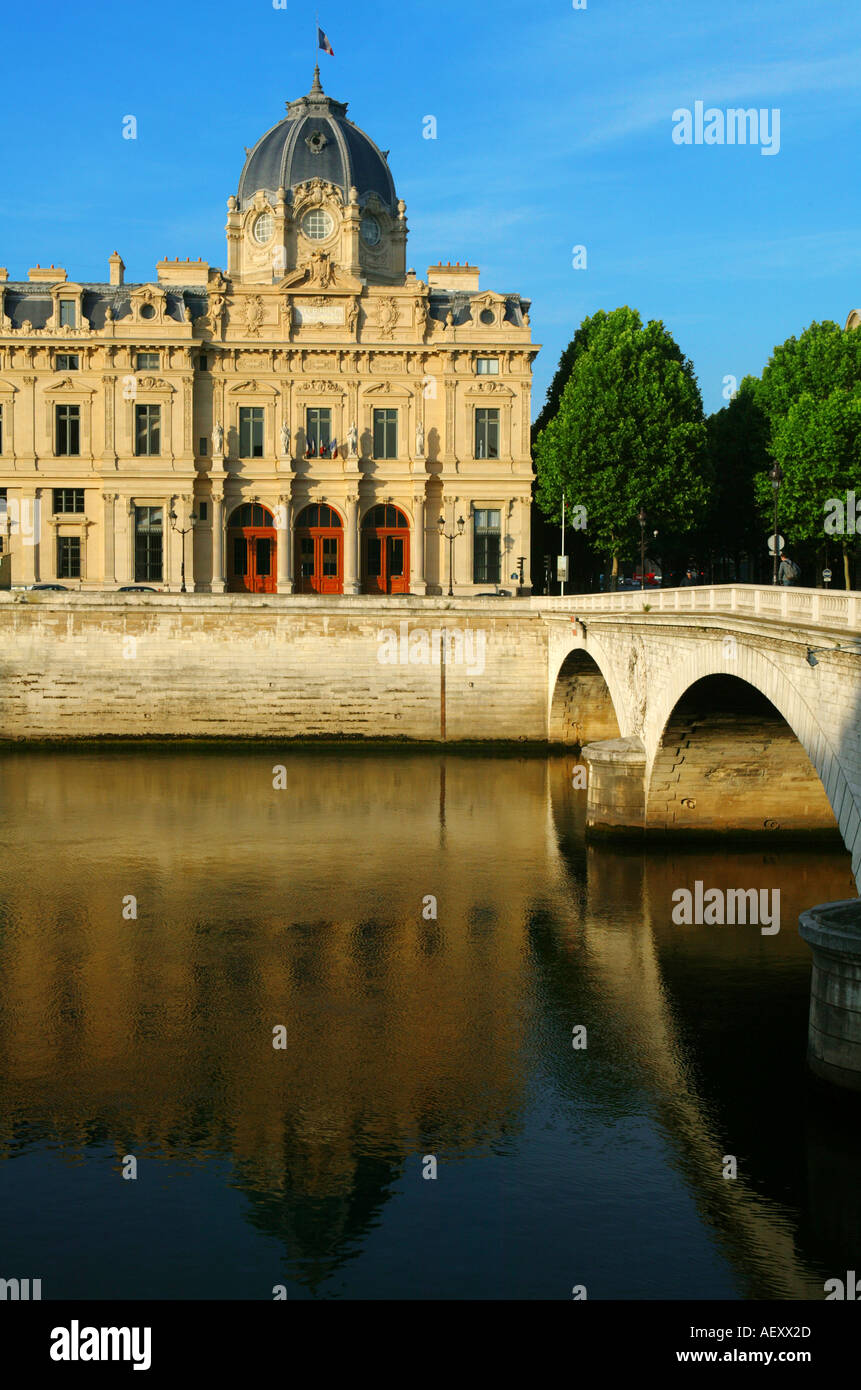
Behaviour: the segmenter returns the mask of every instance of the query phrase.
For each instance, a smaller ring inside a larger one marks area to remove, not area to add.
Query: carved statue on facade
[[[357,456],[358,444],[358,430],[355,422],[350,425],[348,432],[348,441],[349,455],[352,459]]]
[[[348,330],[353,335],[356,331],[359,315],[359,308],[358,301],[355,297],[350,302],[347,312],[346,318]]]
[[[213,452],[214,456],[220,456],[223,451],[224,432],[220,420],[216,420],[212,433],[212,438]]]
[[[419,459],[424,456],[425,438],[425,434],[423,422],[419,421],[416,430],[416,455]]]
[[[423,298],[416,301],[416,326],[419,339],[423,340],[427,331],[428,313],[427,303]]]
[[[289,458],[290,451],[291,431],[286,419],[281,426],[280,432],[282,455]]]

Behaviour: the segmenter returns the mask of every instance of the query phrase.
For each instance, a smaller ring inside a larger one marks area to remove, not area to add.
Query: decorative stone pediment
[[[44,387],[45,394],[66,393],[78,396],[95,394],[95,388],[86,384],[79,379],[63,375]]]
[[[245,394],[255,394],[261,397],[277,397],[280,393],[274,386],[256,379],[252,379],[230,386],[228,395]]]
[[[502,401],[513,397],[515,393],[500,381],[478,381],[471,384],[465,392],[467,398],[491,396],[495,399]]]
[[[366,388],[363,392],[363,396],[379,396],[383,395],[389,398],[413,399],[414,392],[399,383],[393,383],[387,380]]]
[[[319,394],[328,393],[343,394],[343,388],[336,383],[330,380],[320,379],[314,379],[300,385],[297,390],[301,393],[312,393]]]
[[[18,388],[12,384],[0,379],[0,396],[7,395],[12,395],[17,392]]]
[[[279,283],[278,290],[318,287],[322,290],[344,294],[354,294],[362,292],[362,285],[359,280],[347,274],[335,264],[330,253],[317,249],[294,270],[288,273]]]
[[[163,378],[158,378],[151,375],[137,375],[136,380],[138,393],[143,392],[151,395],[156,394],[169,395],[174,393],[175,388]]]

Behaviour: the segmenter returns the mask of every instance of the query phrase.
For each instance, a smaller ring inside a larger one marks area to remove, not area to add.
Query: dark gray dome
[[[340,187],[347,198],[351,186],[355,186],[361,200],[374,191],[394,215],[397,200],[393,180],[384,155],[370,138],[346,117],[347,105],[326,96],[320,84],[319,70],[315,69],[314,81],[309,95],[287,104],[288,116],[264,134],[249,153],[240,178],[238,193],[240,209],[248,208],[256,191],[265,190],[273,199],[280,186],[289,189],[317,177]]]

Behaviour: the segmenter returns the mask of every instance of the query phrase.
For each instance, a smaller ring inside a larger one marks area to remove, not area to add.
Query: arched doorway
[[[227,533],[227,559],[228,563],[227,588],[229,592],[272,593],[276,592],[276,532],[272,513],[260,504],[247,503],[237,507],[230,516]]]
[[[374,594],[387,594],[408,593],[410,584],[409,525],[408,519],[400,509],[390,504],[379,504],[369,509],[362,521],[362,554],[363,592]]]
[[[295,524],[295,561],[294,592],[299,593],[330,593],[339,594],[343,592],[343,522],[338,513],[327,504],[313,504],[305,507],[299,514]]]

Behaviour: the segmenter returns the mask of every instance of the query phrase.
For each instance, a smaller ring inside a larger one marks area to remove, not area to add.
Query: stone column
[[[410,591],[415,594],[425,595],[427,590],[425,570],[425,500],[424,493],[413,496],[414,524],[414,534],[412,540],[411,580]]]
[[[291,567],[292,514],[292,505],[290,493],[279,495],[276,517],[277,538],[276,536],[277,593],[293,593],[293,585]]]
[[[223,593],[225,589],[224,566],[224,542],[223,493],[213,490],[211,498],[212,502],[212,572],[211,593]]]
[[[16,528],[16,533],[19,582],[25,585],[38,582],[36,546],[39,539],[39,515],[41,507],[37,505],[37,489],[22,488],[18,500],[19,509]]]
[[[115,520],[115,505],[117,498],[117,493],[103,493],[103,529],[104,551],[104,566],[103,581],[106,588],[111,587],[116,583]]]
[[[808,1036],[808,1065],[815,1074],[836,1085],[861,1092],[861,899],[849,899],[815,907],[800,915],[800,935],[812,947],[813,961]]]
[[[586,827],[588,834],[643,834],[645,815],[645,750],[641,739],[637,737],[594,741],[581,748],[581,759],[588,769]]]
[[[359,499],[357,494],[347,494],[344,542],[345,549],[344,562],[344,577],[343,590],[345,594],[359,594],[361,590],[359,571],[359,540],[358,529]]]

